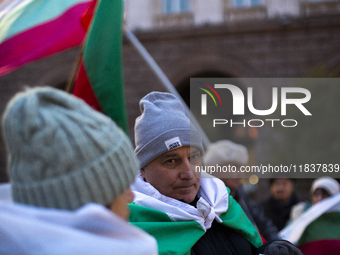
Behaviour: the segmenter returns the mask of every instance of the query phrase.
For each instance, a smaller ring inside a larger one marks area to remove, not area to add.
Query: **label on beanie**
[[[182,145],[180,140],[179,137],[175,137],[170,139],[166,141],[165,140],[165,144],[168,150],[172,150],[178,147],[181,147]]]

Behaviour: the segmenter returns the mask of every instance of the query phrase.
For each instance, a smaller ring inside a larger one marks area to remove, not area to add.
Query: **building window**
[[[264,1],[262,0],[233,0],[234,7],[249,7],[263,5],[264,3]]]
[[[167,14],[175,14],[189,12],[189,0],[163,0],[163,12]]]

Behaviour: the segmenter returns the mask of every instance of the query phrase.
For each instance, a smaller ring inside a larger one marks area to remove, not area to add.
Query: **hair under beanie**
[[[136,147],[135,152],[139,160],[141,169],[142,168],[161,155],[170,150],[183,146],[190,146],[198,148],[201,152],[201,155],[205,154],[201,138],[197,130],[191,123],[189,118],[185,114],[183,106],[177,97],[170,93],[156,92],[152,92],[141,99],[140,103],[141,115],[136,119],[135,128],[135,141]]]
[[[231,141],[227,140],[221,140],[214,143],[209,146],[204,157],[204,161],[205,165],[214,165],[218,164],[220,165],[232,163],[242,165],[246,165],[249,159],[248,154],[246,147],[240,144],[237,144]]]
[[[100,113],[93,110],[81,100],[61,91],[50,88],[36,88],[18,94],[9,103],[3,116],[2,124],[4,138],[8,153],[8,170],[12,185],[13,199],[17,202],[38,206],[73,210],[89,202],[93,202],[105,205],[110,205],[112,201],[127,190],[138,172],[138,163],[129,139],[123,132],[111,119]]]

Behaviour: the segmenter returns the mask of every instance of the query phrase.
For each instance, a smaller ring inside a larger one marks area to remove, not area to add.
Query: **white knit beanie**
[[[156,92],[152,92],[141,99],[140,103],[141,115],[136,119],[135,126],[135,141],[136,147],[135,151],[140,163],[140,168],[142,168],[150,163],[155,159],[166,152],[183,146],[190,146],[198,148],[203,156],[204,150],[201,137],[195,127],[191,124],[190,120],[186,115],[182,104],[177,97],[170,93]]]
[[[38,206],[73,210],[89,202],[94,202],[107,206],[116,198],[127,190],[138,172],[138,163],[129,139],[124,133],[111,119],[100,113],[95,111],[82,101],[62,91],[50,88],[36,88],[17,94],[8,105],[2,119],[3,134],[8,154],[8,162],[7,167],[12,185],[13,198],[17,202]]]
[[[232,163],[242,165],[246,165],[248,161],[249,157],[248,156],[248,152],[246,147],[240,144],[237,144],[231,141],[227,140],[220,140],[210,145],[207,150],[203,160],[205,165],[209,166],[210,165],[216,165],[216,164],[220,165]]]
[[[311,191],[310,191],[312,195],[314,193],[316,189],[321,188],[327,191],[330,196],[334,195],[340,192],[340,186],[337,180],[334,179],[330,177],[320,177],[322,178],[315,179],[312,184]]]

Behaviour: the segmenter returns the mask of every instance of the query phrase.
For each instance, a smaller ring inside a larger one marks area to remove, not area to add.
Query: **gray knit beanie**
[[[152,92],[141,99],[140,103],[141,115],[136,119],[135,128],[135,141],[136,147],[135,151],[140,163],[140,168],[142,168],[150,163],[159,156],[170,150],[183,146],[190,146],[198,148],[203,156],[204,150],[201,138],[197,130],[191,123],[189,118],[185,114],[183,106],[176,96],[170,93]]]
[[[138,172],[138,162],[134,154],[130,141],[120,128],[109,118],[102,114],[93,110],[81,100],[61,91],[50,88],[36,88],[17,94],[9,103],[3,116],[2,122],[3,132],[8,154],[8,163],[7,167],[12,185],[13,199],[17,202],[38,206],[72,210],[90,202],[94,202],[107,206],[116,198],[127,190]]]
[[[213,165],[217,165],[215,164],[222,165],[232,163],[242,165],[246,165],[248,161],[249,157],[248,156],[248,152],[246,147],[240,144],[237,144],[229,140],[219,140],[209,146],[206,153],[204,157],[204,164],[208,166]]]

